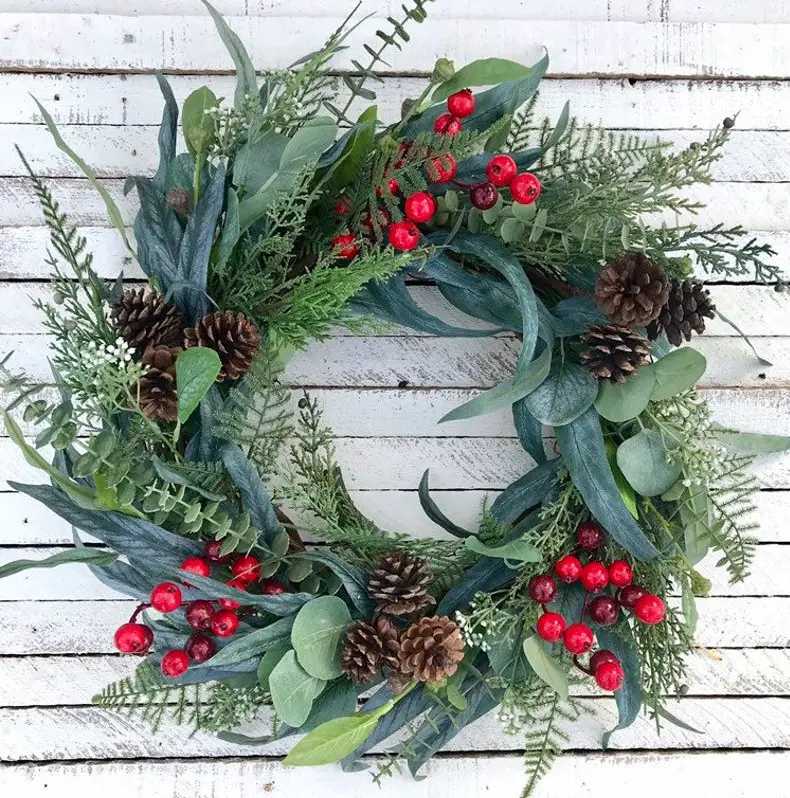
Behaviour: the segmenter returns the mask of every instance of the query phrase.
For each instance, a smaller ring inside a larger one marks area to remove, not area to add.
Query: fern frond
[[[524,106],[515,112],[510,123],[510,127],[506,141],[506,150],[510,152],[515,152],[527,149],[530,144],[532,136],[532,127],[534,120],[535,108],[539,93],[537,91]],[[548,127],[548,120],[545,120],[545,126]]]

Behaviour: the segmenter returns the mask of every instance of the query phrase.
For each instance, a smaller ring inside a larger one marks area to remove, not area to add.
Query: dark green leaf
[[[605,442],[607,458],[616,484],[625,505],[633,517],[638,520],[639,514],[635,492],[621,471],[617,463],[617,445],[611,438],[607,438]]]
[[[215,270],[219,272],[225,266],[233,251],[240,237],[239,204],[238,195],[232,188],[228,188],[227,194],[225,215],[216,249],[216,256],[214,266]]]
[[[592,299],[585,296],[572,296],[556,304],[551,311],[554,318],[554,327],[556,335],[560,337],[571,337],[583,334],[592,326],[609,322],[608,318],[600,312]],[[535,206],[524,206],[528,208]]]
[[[535,634],[523,640],[523,651],[528,662],[537,676],[556,692],[562,700],[567,700],[569,692],[569,685],[566,670],[562,668],[557,660],[553,658],[547,649],[547,645]]]
[[[505,59],[492,57],[471,62],[456,72],[453,77],[438,86],[434,91],[431,99],[435,103],[440,103],[444,101],[451,95],[468,87],[491,86],[528,77],[532,74],[533,68]]]
[[[185,142],[190,153],[201,167],[208,151],[215,139],[215,120],[208,112],[219,104],[214,93],[208,87],[204,86],[192,92],[185,100],[182,115],[182,126]]]
[[[638,559],[650,560],[657,556],[658,552],[638,525],[625,506],[615,483],[607,458],[598,414],[591,408],[569,425],[556,428],[558,445],[575,486],[593,515],[621,546]]]
[[[546,459],[542,435],[542,424],[528,410],[525,403],[525,398],[513,404],[512,413],[517,435],[522,446],[538,465],[544,463]]]
[[[623,687],[614,693],[619,715],[618,724],[611,730],[605,733],[602,738],[602,746],[606,749],[613,732],[629,727],[638,716],[642,705],[642,689],[640,675],[640,662],[636,650],[632,644],[624,640],[619,634],[615,634],[606,629],[599,627],[596,631],[597,640],[601,648],[612,651],[618,658],[623,668],[625,676]]]
[[[29,560],[23,559],[10,562],[0,567],[0,578],[10,576],[29,569],[50,568],[63,564],[80,563],[102,567],[110,565],[118,558],[117,554],[93,548],[75,548],[63,551],[41,560]]]
[[[526,512],[542,502],[553,486],[556,478],[556,473],[562,461],[552,460],[543,463],[533,469],[506,488],[491,505],[491,512],[498,521],[505,523],[512,523]]]
[[[533,545],[523,538],[516,539],[495,547],[489,546],[476,537],[467,537],[465,542],[466,548],[473,552],[489,558],[502,559],[507,564],[514,563],[518,564],[540,562],[541,554]]]
[[[555,363],[545,381],[524,399],[526,409],[537,419],[544,424],[554,426],[568,424],[577,418],[593,404],[598,393],[598,383],[586,370],[568,360],[559,363]]]
[[[157,73],[156,77],[165,102],[158,140],[160,155],[159,165],[153,182],[160,190],[164,190],[170,165],[176,156],[178,121],[178,107],[169,82],[161,73]]]
[[[179,422],[183,424],[187,421],[198,406],[202,399],[215,382],[222,366],[219,356],[215,350],[205,347],[192,347],[181,352],[176,361],[176,378],[178,393],[178,414]]]
[[[515,573],[504,561],[486,558],[479,562],[467,571],[462,581],[455,584],[445,595],[438,606],[436,614],[441,615],[453,616],[456,611],[465,610],[478,592],[488,593],[512,581],[515,577]]]
[[[254,630],[229,642],[205,663],[192,665],[193,669],[204,667],[225,667],[260,657],[263,653],[276,647],[280,647],[288,642],[294,623],[293,616],[280,619],[261,629]]]
[[[444,514],[435,502],[430,496],[429,479],[429,470],[425,470],[419,485],[418,492],[419,499],[423,510],[429,519],[453,536],[460,538],[464,538],[469,537],[472,533],[456,525],[448,518]]]
[[[373,605],[367,593],[367,578],[363,571],[329,551],[319,550],[320,551],[301,552],[294,556],[308,561],[322,563],[341,579],[344,587],[354,605],[364,617],[371,617],[373,610]]]

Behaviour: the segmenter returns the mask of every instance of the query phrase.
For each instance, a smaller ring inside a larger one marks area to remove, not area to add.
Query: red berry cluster
[[[210,635],[222,638],[231,636],[237,631],[240,621],[237,612],[241,605],[232,599],[222,598],[217,600],[218,608],[209,600],[195,600],[185,605],[185,619],[194,632],[188,639],[184,649],[167,651],[162,657],[161,670],[165,676],[175,678],[187,671],[190,662],[203,663],[215,654],[216,646]],[[229,587],[246,591],[255,583],[259,582],[259,592],[263,595],[280,595],[288,589],[276,579],[261,579],[261,565],[258,559],[249,555],[235,557],[221,554],[222,542],[211,540],[204,545],[204,557],[190,557],[183,561],[180,567],[183,571],[205,577],[211,576],[211,565],[221,566],[230,564],[231,578],[226,582]],[[146,655],[154,640],[153,629],[136,621],[141,612],[149,607],[166,614],[176,611],[184,605],[181,588],[171,581],[157,584],[152,590],[149,603],[140,605],[129,620],[116,631],[114,639],[116,648],[123,653]],[[190,587],[187,581],[183,586]]]
[[[449,136],[453,138],[463,129],[462,119],[471,115],[475,111],[476,101],[470,89],[464,89],[451,95],[447,100],[448,111],[437,117],[434,123],[434,132]]]
[[[593,630],[583,621],[569,625],[561,614],[547,610],[546,606],[556,600],[559,594],[558,580],[566,585],[579,581],[590,594],[599,593],[609,586],[617,589],[614,596],[605,593],[585,602],[585,612],[594,624],[611,627],[619,618],[621,608],[633,612],[638,620],[647,624],[658,624],[665,617],[665,605],[661,598],[634,584],[631,565],[623,559],[608,564],[592,559],[584,564],[576,554],[568,554],[555,563],[554,570],[556,577],[546,574],[533,577],[528,586],[530,597],[544,607],[536,625],[536,631],[543,640],[553,643],[562,639],[566,649],[574,656],[574,661],[580,669],[594,676],[600,687],[611,691],[620,689],[624,680],[624,673],[618,658],[611,651],[599,651],[591,656],[589,669],[581,666],[576,659],[579,655],[589,653],[595,640]],[[584,522],[576,530],[577,553],[583,555],[597,550],[603,541],[603,530],[595,522]]]
[[[511,156],[504,154],[500,154],[493,157],[489,162],[486,169],[487,180],[470,187],[470,200],[473,206],[481,210],[487,210],[494,207],[499,199],[500,189],[508,188],[513,201],[520,204],[528,205],[534,203],[538,198],[541,192],[541,182],[533,173],[518,173],[517,164]]]

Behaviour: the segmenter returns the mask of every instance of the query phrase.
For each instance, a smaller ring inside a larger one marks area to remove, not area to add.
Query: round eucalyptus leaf
[[[669,490],[679,478],[682,469],[680,464],[667,462],[669,454],[660,433],[651,429],[644,429],[620,445],[617,451],[617,463],[624,476],[637,493],[646,497],[657,496]]]
[[[570,423],[583,414],[594,402],[598,393],[598,383],[586,370],[576,364],[565,361],[552,367],[549,375],[541,385],[525,397],[524,402],[526,409],[543,424],[554,426],[562,426]]]
[[[705,372],[707,364],[704,356],[690,347],[686,347],[672,351],[651,366],[655,375],[655,384],[650,398],[654,401],[670,398],[694,387],[697,382]]]
[[[340,649],[343,636],[351,621],[351,615],[344,601],[337,596],[323,596],[310,601],[301,608],[294,621],[291,638],[299,663],[310,675],[320,679],[330,680],[343,674],[340,664]]]
[[[271,671],[268,677],[269,688],[276,713],[280,720],[289,725],[298,728],[304,723],[309,715],[314,701],[326,686],[326,682],[307,673],[297,661],[295,653],[291,650],[284,655]]]
[[[601,382],[598,391],[598,395],[595,401],[595,408],[602,417],[610,421],[618,423],[630,420],[636,417],[647,407],[656,384],[656,377],[652,366],[643,366],[639,371],[624,382],[617,384],[606,381]]]

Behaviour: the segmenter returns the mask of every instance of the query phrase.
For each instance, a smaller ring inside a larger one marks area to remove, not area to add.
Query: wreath
[[[695,603],[712,585],[695,567],[713,550],[732,581],[744,579],[752,557],[752,456],[787,449],[789,439],[722,430],[694,388],[707,367],[703,355],[684,344],[717,313],[708,291],[693,276],[742,274],[783,287],[770,248],[733,229],[655,222],[659,213],[697,210],[682,189],[707,181],[734,124],[730,118],[701,142],[675,153],[667,145],[578,125],[565,108],[556,124],[535,121],[535,96],[549,59],[528,67],[493,57],[460,68],[440,59],[420,97],[404,102],[401,120],[382,126],[373,105],[350,117],[355,102],[376,99],[369,83],[386,50],[408,40],[406,25],[425,21],[424,0],[415,0],[367,50],[371,61],[345,80],[349,99],[339,108],[329,66],[357,24],[350,19],[317,51],[284,70],[257,74],[240,40],[206,1],[238,72],[235,98],[221,102],[207,86],[194,91],[179,109],[185,152],[179,152],[179,111],[166,78],[156,175],[128,179],[140,202],[132,240],[110,195],[63,139],[45,108],[38,107],[59,148],[72,158],[105,201],[109,219],[149,280],[138,286],[98,279],[84,239],[22,156],[51,233],[52,301],[38,303],[52,342],[53,384],[37,384],[3,364],[3,388],[15,397],[5,416],[6,430],[50,484],[12,485],[73,524],[75,547],[42,561],[10,563],[0,573],[82,562],[106,585],[141,602],[114,636],[117,650],[143,658],[134,675],[107,687],[94,701],[159,726],[167,718],[248,746],[305,733],[285,759],[287,765],[365,765],[363,756],[394,737],[377,777],[405,763],[413,775],[463,728],[496,708],[506,732],[524,734],[529,793],[564,743],[562,727],[587,710],[572,692],[580,682],[614,694],[622,730],[643,711],[660,723],[684,723],[667,709],[668,696],[682,694],[685,657],[694,649]],[[339,325],[362,330],[374,317],[438,335],[480,336],[509,330],[522,340],[513,376],[446,415],[454,421],[512,407],[516,434],[536,465],[481,510],[479,529],[460,528],[432,501],[427,472],[418,490],[423,510],[447,535],[423,540],[381,529],[355,507],[346,489],[318,403],[305,394],[294,407],[282,373],[289,356]],[[452,326],[418,304],[408,286],[429,280],[454,308],[478,320],[472,328]],[[272,721],[271,735],[252,739],[233,730],[261,714]],[[105,545],[85,545],[83,533]],[[39,449],[54,447],[52,463]]]

